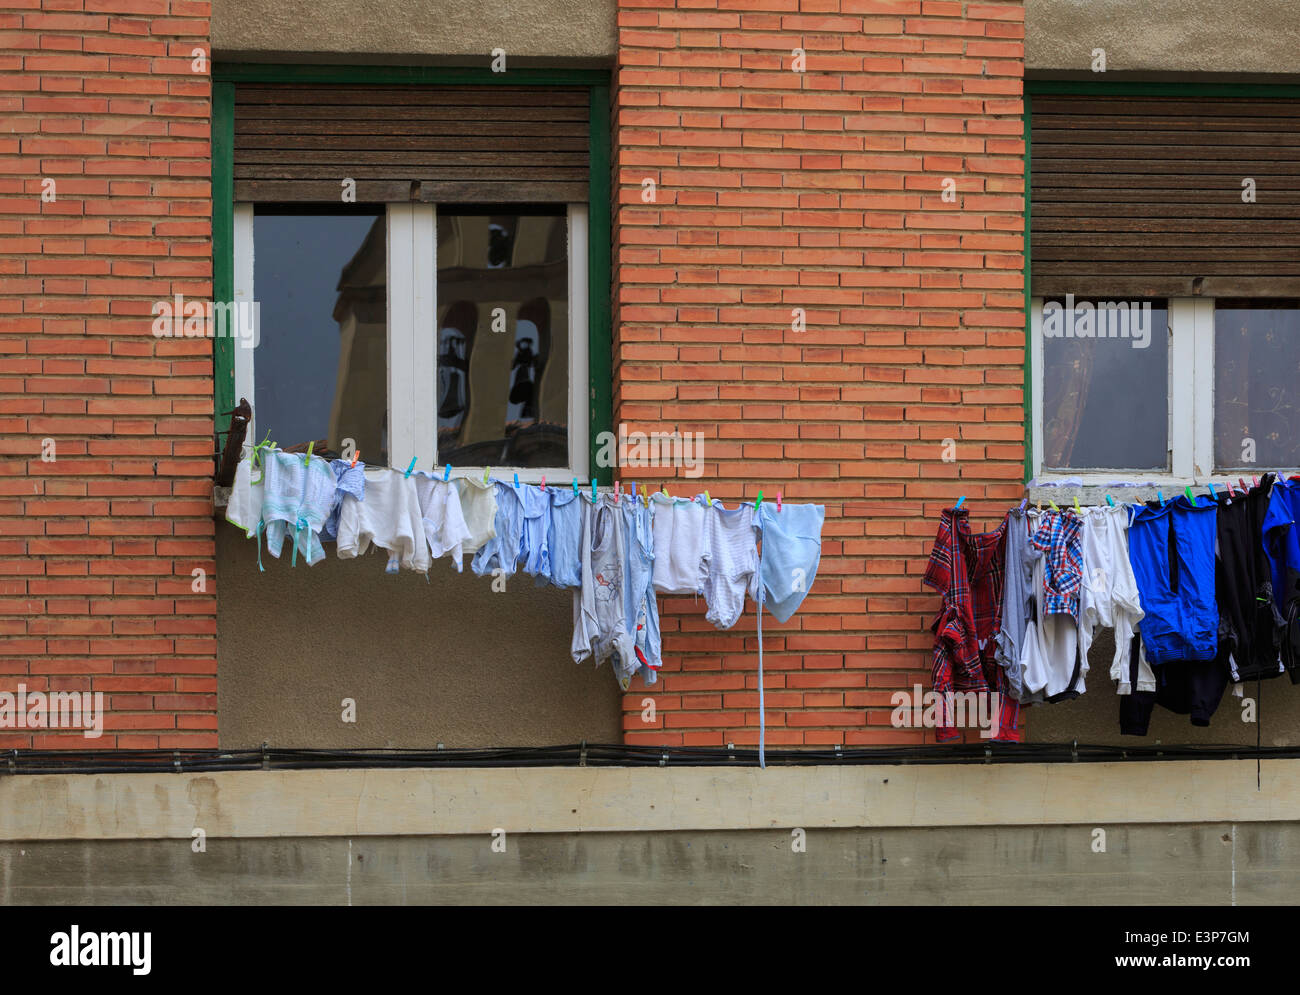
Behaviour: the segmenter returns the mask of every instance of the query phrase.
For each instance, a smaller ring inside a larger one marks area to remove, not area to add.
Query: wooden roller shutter
[[[1031,281],[1034,295],[1227,296],[1294,296],[1300,293],[1300,100],[1043,95],[1031,98]],[[1255,203],[1243,202],[1243,179],[1255,180]]]
[[[582,88],[477,86],[238,84],[234,93],[234,199],[243,202],[339,201],[344,177],[355,179],[358,203],[420,200],[457,203],[570,202],[587,200],[589,156],[589,92]]]

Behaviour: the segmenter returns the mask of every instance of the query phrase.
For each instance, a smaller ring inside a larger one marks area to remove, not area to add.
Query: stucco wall
[[[408,748],[554,745],[581,742],[622,742],[619,690],[608,666],[575,665],[568,653],[572,634],[572,593],[534,586],[532,579],[521,574],[507,581],[505,593],[493,593],[490,578],[455,573],[447,560],[436,561],[428,579],[410,572],[386,575],[382,553],[344,562],[327,545],[328,559],[312,567],[278,560],[262,552],[266,573],[258,573],[255,545],[224,522],[217,529],[219,744],[225,748],[250,748],[265,742],[286,747],[383,747]],[[343,698],[356,700],[356,723],[341,720]]]
[[[1300,68],[1300,5],[1293,0],[1259,0],[1244,8],[1218,0],[1026,0],[1026,70],[1072,70],[1090,73],[1093,49],[1105,49],[1107,73],[1149,72],[1295,74]]]
[[[520,59],[612,60],[616,47],[615,0],[485,0],[472,4],[434,0],[215,0],[212,12],[212,41],[217,58],[266,56],[289,53],[324,55],[366,55],[371,63],[412,56],[464,60],[481,58],[498,45]],[[1212,0],[1026,0],[1026,69],[1089,71],[1093,48],[1105,48],[1110,72],[1293,73],[1300,70],[1300,5],[1291,0],[1260,0],[1250,5],[1249,16],[1235,16],[1232,6]]]
[[[608,62],[615,49],[615,5],[613,0],[477,0],[471,3],[430,0],[214,0],[212,18],[212,44],[216,58],[282,53],[367,55],[366,62],[383,63],[410,56],[441,57],[442,61],[482,60],[485,65],[493,48],[505,48],[508,60],[555,59]]]

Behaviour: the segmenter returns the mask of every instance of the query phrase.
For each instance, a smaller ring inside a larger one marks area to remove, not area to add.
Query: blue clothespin
[[[591,483],[592,495],[592,499],[594,503],[597,499],[597,482],[595,478],[592,478]]]
[[[637,491],[636,487],[636,483],[633,479],[630,483],[629,492],[635,501]]]
[[[1109,494],[1106,494],[1105,496],[1109,506],[1114,507],[1115,505],[1113,500]]]
[[[1217,503],[1217,492],[1213,483],[1208,483],[1207,485],[1210,491],[1213,500]]]
[[[578,485],[576,478],[572,480],[573,491],[576,497],[579,494]]]
[[[1165,502],[1164,501],[1162,491],[1157,491],[1157,497],[1161,507],[1164,507]]]
[[[412,458],[410,464],[405,472],[405,478],[409,478],[416,464],[416,458]]]
[[[519,480],[517,472],[513,476],[513,485],[515,489],[519,489]]]
[[[449,481],[450,471],[451,473],[451,467],[449,463],[445,465],[444,478],[444,482]]]
[[[1022,501],[1019,507],[1020,512],[1024,512],[1026,508],[1028,503],[1028,499],[1026,498],[1021,500]]]
[[[965,499],[963,494],[958,500],[954,506],[954,510],[960,509]]]

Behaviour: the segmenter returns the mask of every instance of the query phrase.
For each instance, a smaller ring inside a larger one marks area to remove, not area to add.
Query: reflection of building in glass
[[[340,273],[337,286],[338,294],[332,315],[339,327],[339,350],[338,373],[329,424],[328,447],[334,453],[341,452],[343,438],[352,438],[368,463],[387,464],[387,335],[385,219],[381,216],[375,220],[362,244]]]
[[[568,464],[567,429],[569,397],[567,219],[562,215],[459,215],[440,210],[437,236],[439,337],[438,408],[439,459],[458,465],[564,466]]]

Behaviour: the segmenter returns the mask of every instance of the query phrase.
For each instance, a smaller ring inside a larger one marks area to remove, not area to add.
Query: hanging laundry
[[[1181,496],[1159,508],[1140,506],[1133,516],[1129,530],[1130,561],[1137,581],[1144,616],[1141,623],[1142,639],[1148,660],[1154,665],[1179,660],[1207,661],[1217,656],[1219,617],[1215,596],[1214,552],[1216,536],[1216,505],[1211,502],[1192,503]]]
[[[1269,493],[1268,509],[1263,525],[1262,541],[1271,570],[1275,604],[1283,622],[1281,637],[1283,660],[1293,684],[1300,683],[1300,523],[1300,480],[1291,479],[1273,484]]]
[[[562,588],[580,587],[582,582],[581,567],[581,554],[583,511],[582,499],[576,491],[564,488],[548,487],[550,524],[548,532],[550,551],[550,584]]]
[[[450,482],[423,471],[417,471],[411,478],[414,482],[424,534],[432,559],[438,559],[449,554],[457,572],[463,572],[464,545],[472,537],[461,508],[459,492]]]
[[[255,456],[242,458],[236,470],[225,513],[226,520],[244,530],[246,538],[253,538],[257,536],[262,525],[262,509],[264,494],[264,473],[262,468],[254,466]]]
[[[261,518],[264,522],[268,551],[276,558],[280,557],[284,540],[292,533],[292,561],[295,565],[300,552],[310,566],[325,557],[319,534],[332,504],[336,479],[323,458],[274,450],[264,455],[263,495]]]
[[[1034,593],[1021,656],[1021,672],[1024,688],[1021,700],[1053,702],[1072,699],[1083,693],[1088,665],[1080,637],[1078,624],[1082,584],[1082,518],[1070,512],[1051,511],[1042,513],[1028,544],[1042,555],[1034,561]]]
[[[344,495],[350,495],[358,500],[364,500],[365,474],[365,465],[337,458],[329,463],[336,480],[336,487],[329,514],[321,532],[322,539],[332,541],[337,539],[339,519]]]
[[[705,619],[720,629],[728,629],[734,626],[742,614],[745,596],[758,569],[758,555],[753,523],[753,507],[747,504],[728,510],[718,499],[704,506],[705,518],[704,541],[706,565],[702,591],[708,606]],[[707,503],[707,496],[699,495],[695,500]]]
[[[479,576],[492,575],[499,569],[501,576],[510,577],[514,575],[519,560],[524,526],[524,507],[522,495],[509,485],[498,481],[493,481],[496,505],[494,524],[494,533],[477,552],[472,563],[472,571]]]
[[[495,534],[495,521],[497,512],[496,489],[494,484],[467,477],[453,479],[452,484],[457,489],[463,516],[470,534],[468,539],[461,545],[464,555],[476,554]]]
[[[1005,570],[1000,624],[995,639],[995,658],[1005,675],[1008,693],[1017,702],[1028,703],[1023,680],[1023,647],[1029,621],[1036,611],[1034,566],[1043,554],[1029,543],[1031,513],[1018,508],[1010,511],[1006,519]]]
[[[626,572],[626,551],[621,517],[613,495],[602,495],[592,504],[583,499],[584,510],[581,549],[582,587],[574,592],[574,630],[571,652],[576,664],[593,657],[597,666],[609,659],[621,689],[627,690],[632,677],[641,666],[635,655],[635,638],[627,615],[625,594]]]
[[[364,499],[359,499],[347,493],[343,496],[338,529],[337,551],[339,558],[354,558],[367,552],[372,545],[388,551],[404,568],[424,573],[431,567],[431,560],[414,479],[386,468],[366,467],[365,472]]]
[[[645,684],[655,684],[662,660],[661,637],[658,612],[653,583],[653,513],[650,507],[641,503],[634,494],[624,494],[618,502],[624,535],[624,547],[626,551],[625,612],[634,633],[634,651]]]
[[[707,570],[705,542],[705,506],[700,502],[683,498],[675,498],[656,491],[650,498],[653,511],[654,550],[653,583],[658,592],[670,594],[702,594]]]
[[[1081,653],[1085,662],[1098,627],[1114,629],[1115,648],[1110,673],[1119,695],[1131,694],[1129,658],[1133,635],[1143,615],[1137,584],[1130,561],[1128,539],[1128,509],[1121,507],[1093,507],[1085,509],[1082,519],[1082,579],[1080,629]],[[1155,691],[1154,675],[1147,667],[1139,667],[1138,690]]]
[[[756,526],[762,538],[759,569],[754,575],[750,593],[761,609],[765,606],[779,622],[784,623],[795,613],[807,595],[816,576],[820,561],[825,508],[819,505],[785,505],[779,513],[771,503],[764,503],[758,509]]]
[[[944,702],[944,723],[936,732],[936,739],[943,743],[960,737],[947,706],[948,694],[956,692],[1006,693],[1005,676],[995,660],[995,635],[999,628],[1007,522],[1004,518],[995,531],[976,534],[971,533],[968,509],[945,509],[922,582],[942,595],[941,606],[931,627],[935,635],[933,658],[933,689]],[[1020,741],[1019,706],[1007,696],[998,709],[997,741]]]
[[[523,505],[523,521],[521,533],[521,558],[525,573],[535,577],[539,585],[549,582],[552,567],[549,534],[551,518],[550,502],[546,493],[536,486],[520,486],[516,491]]]
[[[1216,591],[1220,619],[1218,634],[1220,649],[1232,680],[1236,682],[1275,677],[1283,671],[1281,656],[1281,634],[1284,624],[1275,596],[1270,563],[1265,548],[1267,532],[1265,525],[1270,506],[1269,488],[1272,475],[1265,475],[1263,485],[1235,498],[1223,494],[1218,503],[1217,520]]]

